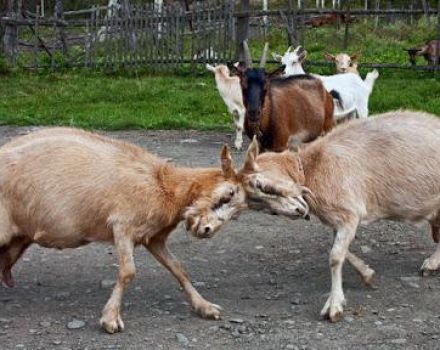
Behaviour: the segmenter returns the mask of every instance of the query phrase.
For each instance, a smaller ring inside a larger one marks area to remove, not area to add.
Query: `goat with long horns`
[[[243,41],[244,61],[237,65],[234,70],[239,77],[243,95],[243,101],[246,111],[244,127],[247,135],[251,140],[255,134],[263,149],[275,151],[282,151],[286,149],[290,135],[298,143],[309,142],[332,129],[335,124],[333,117],[333,98],[325,89],[321,81],[307,74],[299,75],[286,78],[279,77],[284,71],[284,65],[269,73],[266,72],[265,68],[269,46],[266,42],[258,68],[253,68],[251,56],[247,41]]]

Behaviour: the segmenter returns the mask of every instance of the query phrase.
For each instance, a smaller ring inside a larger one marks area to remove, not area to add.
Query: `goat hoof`
[[[376,281],[375,275],[376,277],[376,275],[374,270],[371,270],[368,274],[362,277],[363,284],[368,288],[377,289],[377,287],[374,282]]]
[[[2,279],[1,279],[4,285],[9,288],[13,288],[15,286],[15,282],[12,275],[11,270],[8,269],[8,270],[3,271],[2,275]]]
[[[437,271],[438,267],[432,265],[429,259],[426,259],[423,263],[421,267],[419,272],[422,277],[426,277],[435,275]]]
[[[334,297],[330,295],[323,308],[321,312],[321,316],[333,323],[341,320],[343,313],[343,305],[345,304],[345,300],[342,295],[342,297]]]
[[[119,314],[118,316],[114,318],[106,317],[108,316],[103,316],[100,321],[101,326],[107,333],[112,334],[119,332],[122,332],[124,329],[124,324]]]
[[[194,307],[195,312],[201,316],[202,317],[207,319],[220,320],[221,316],[221,311],[224,309],[218,305],[205,301],[199,305],[195,306]]]

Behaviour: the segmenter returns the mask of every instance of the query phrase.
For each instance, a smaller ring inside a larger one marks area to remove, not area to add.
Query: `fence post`
[[[36,4],[36,9],[34,27],[34,33],[35,37],[34,44],[34,69],[38,70],[39,66],[39,24],[40,10],[40,6]]]
[[[437,43],[436,48],[436,63],[435,68],[436,66],[436,71],[437,73],[440,69],[440,0],[438,0],[437,9],[437,38],[439,42]]]
[[[56,0],[55,5],[55,11],[56,29],[58,40],[60,40],[63,57],[67,52],[67,47],[64,30],[63,26],[58,23],[64,19],[63,10],[63,1],[61,0]]]
[[[4,51],[10,66],[16,66],[16,59],[18,43],[18,27],[15,22],[18,18],[15,6],[15,0],[8,0],[6,10],[6,16],[13,21],[8,21],[5,26],[4,39],[3,37]]]
[[[237,20],[236,43],[236,53],[235,57],[240,61],[244,61],[244,51],[242,43],[248,39],[249,29],[249,0],[241,0],[241,11],[246,13],[246,15],[238,17]]]
[[[348,46],[349,30],[349,25],[351,16],[350,11],[350,0],[345,0],[344,3],[345,7],[346,5],[345,20],[345,29],[344,36],[343,49],[346,50]]]
[[[425,16],[427,20],[428,25],[430,25],[429,7],[429,5],[427,1],[426,0],[422,0],[423,12],[424,10]]]

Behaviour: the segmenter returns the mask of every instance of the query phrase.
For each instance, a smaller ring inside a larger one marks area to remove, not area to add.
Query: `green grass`
[[[231,119],[215,87],[214,77],[209,75],[198,77],[168,76],[146,76],[134,77],[112,76],[102,74],[72,73],[33,74],[20,72],[0,76],[0,125],[62,125],[111,130],[136,128],[159,129],[178,129],[221,130],[232,129]],[[398,70],[393,72],[382,71],[370,100],[371,114],[400,108],[408,108],[422,110],[440,115],[440,74]]]
[[[116,129],[141,128],[156,129],[220,129],[229,127],[230,118],[215,88],[211,79],[205,78],[176,77],[168,76],[132,78],[116,76],[77,74],[72,73],[41,75],[19,73],[5,76],[0,80],[0,124],[33,125],[68,125],[89,128]]]

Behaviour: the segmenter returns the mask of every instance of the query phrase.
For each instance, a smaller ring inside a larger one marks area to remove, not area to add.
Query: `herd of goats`
[[[270,74],[263,68],[268,53],[266,46],[258,68],[254,68],[245,42],[245,61],[231,67],[235,75],[230,77],[227,66],[207,67],[215,72],[220,93],[237,120],[237,148],[242,147],[241,128],[252,138],[241,169],[235,167],[227,144],[221,149],[219,168],[198,168],[180,167],[153,155],[138,146],[74,128],[48,128],[17,137],[0,148],[0,278],[4,285],[14,287],[11,269],[31,244],[58,249],[78,247],[93,242],[106,242],[114,245],[120,262],[117,281],[99,321],[106,332],[115,333],[124,329],[121,313],[121,303],[124,292],[135,276],[134,249],[141,244],[178,280],[194,310],[203,318],[220,319],[221,307],[206,300],[198,293],[184,269],[168,250],[166,243],[170,234],[181,221],[196,238],[210,238],[227,222],[245,209],[262,210],[296,219],[309,219],[312,214],[334,230],[334,243],[330,252],[331,292],[320,314],[333,322],[341,319],[345,302],[342,280],[342,267],[346,259],[354,267],[366,284],[371,284],[375,271],[348,249],[359,225],[383,219],[411,222],[428,221],[436,250],[421,266],[422,275],[428,275],[440,267],[440,122],[439,117],[422,112],[398,110],[368,118],[368,99],[378,72],[373,70],[364,81],[359,77],[352,57],[340,55],[333,57],[341,74],[327,77],[304,74],[301,65],[307,54],[302,48],[287,51],[284,56],[274,55],[284,65]],[[342,116],[351,120],[335,125]]]

